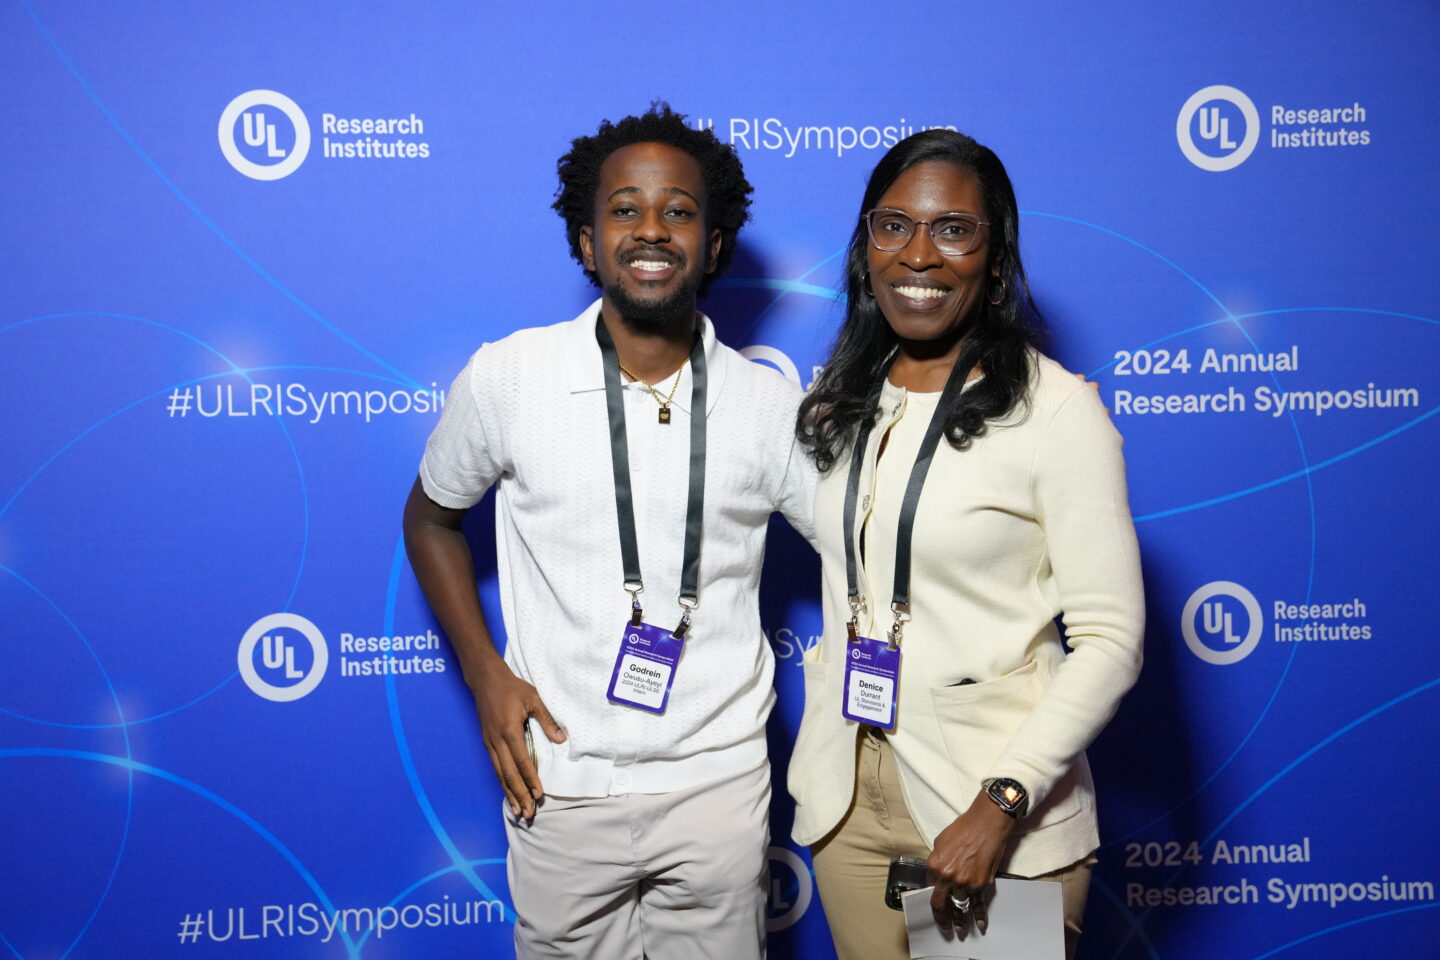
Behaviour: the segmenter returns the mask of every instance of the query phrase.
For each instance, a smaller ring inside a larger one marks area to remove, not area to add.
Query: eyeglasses
[[[948,256],[962,256],[970,253],[977,247],[982,228],[990,224],[962,214],[947,214],[930,221],[916,221],[902,211],[886,208],[876,208],[867,212],[864,217],[872,244],[881,251],[896,252],[904,249],[914,236],[918,227],[928,226],[931,241],[940,254]]]

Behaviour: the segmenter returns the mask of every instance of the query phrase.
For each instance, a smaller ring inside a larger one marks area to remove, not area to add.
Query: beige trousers
[[[526,823],[505,809],[510,891],[518,918],[515,931],[517,958],[574,958],[578,960],[753,960],[764,956],[769,800],[771,795],[768,763],[746,774],[674,792],[577,799],[546,797],[533,821]]]
[[[840,960],[909,960],[908,939],[903,914],[884,905],[883,898],[890,860],[897,856],[928,858],[930,850],[910,818],[904,801],[892,749],[882,736],[862,732],[858,737],[855,791],[850,809],[839,825],[811,849],[818,886]],[[1073,960],[1095,859],[1088,858],[1061,870],[1032,879],[1061,881],[1067,956]]]

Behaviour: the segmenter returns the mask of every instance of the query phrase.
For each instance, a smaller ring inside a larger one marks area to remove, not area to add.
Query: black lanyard
[[[632,625],[639,625],[643,616],[639,596],[643,589],[634,517],[633,498],[628,458],[628,446],[618,354],[602,317],[596,319],[596,337],[601,350],[610,434],[613,475],[625,588],[632,596]],[[703,517],[706,446],[706,405],[707,374],[702,339],[697,336],[691,351],[689,364],[692,376],[691,425],[688,496],[679,601],[685,611],[673,635],[682,638],[690,624],[690,613],[698,604],[698,570]]]
[[[890,631],[890,646],[898,646],[902,637],[902,621],[908,619],[912,536],[915,517],[926,477],[944,429],[945,421],[956,397],[963,391],[971,364],[967,362],[969,351],[963,351],[950,374],[923,438],[910,474],[900,513],[896,538],[894,584],[891,608],[896,617]],[[851,640],[855,638],[859,613],[862,606],[859,590],[856,557],[856,501],[869,438],[877,415],[872,413],[861,425],[853,448],[843,514],[848,595],[852,616],[847,626]],[[888,363],[869,399],[868,408],[872,410],[876,407],[888,373]]]

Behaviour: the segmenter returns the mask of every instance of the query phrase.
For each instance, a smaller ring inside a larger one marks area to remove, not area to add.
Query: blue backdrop
[[[0,73],[9,92],[0,129],[0,784],[0,957],[508,957],[512,933],[497,792],[455,662],[414,583],[399,543],[399,511],[448,384],[473,349],[518,327],[569,319],[593,297],[548,206],[568,139],[663,97],[737,147],[757,193],[735,265],[704,304],[729,342],[808,385],[836,329],[839,256],[868,170],[893,140],[923,126],[954,125],[997,149],[1018,185],[1025,255],[1060,361],[1098,381],[1126,445],[1150,616],[1145,674],[1093,751],[1105,841],[1080,953],[1091,960],[1364,956],[1430,956],[1439,928],[1432,749],[1440,666],[1422,593],[1434,576],[1437,348],[1435,121],[1440,8],[1429,2],[1198,5],[822,4],[98,3],[0,1]],[[819,633],[816,564],[801,540],[777,523],[766,567],[765,620],[779,666],[771,742],[779,784],[801,709],[799,654]],[[772,956],[833,956],[803,850],[792,847],[783,788],[773,811]],[[481,587],[495,607],[493,557],[481,549]],[[475,543],[487,543],[492,522],[484,508],[472,517]]]

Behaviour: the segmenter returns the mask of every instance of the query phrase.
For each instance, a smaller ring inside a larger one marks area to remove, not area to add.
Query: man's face
[[[658,332],[693,317],[696,292],[704,275],[714,271],[721,241],[719,229],[707,229],[705,213],[707,198],[699,162],[684,151],[665,144],[645,142],[626,146],[609,155],[601,165],[593,225],[580,228],[580,245],[585,267],[595,272],[602,288],[605,306],[636,329]]]

